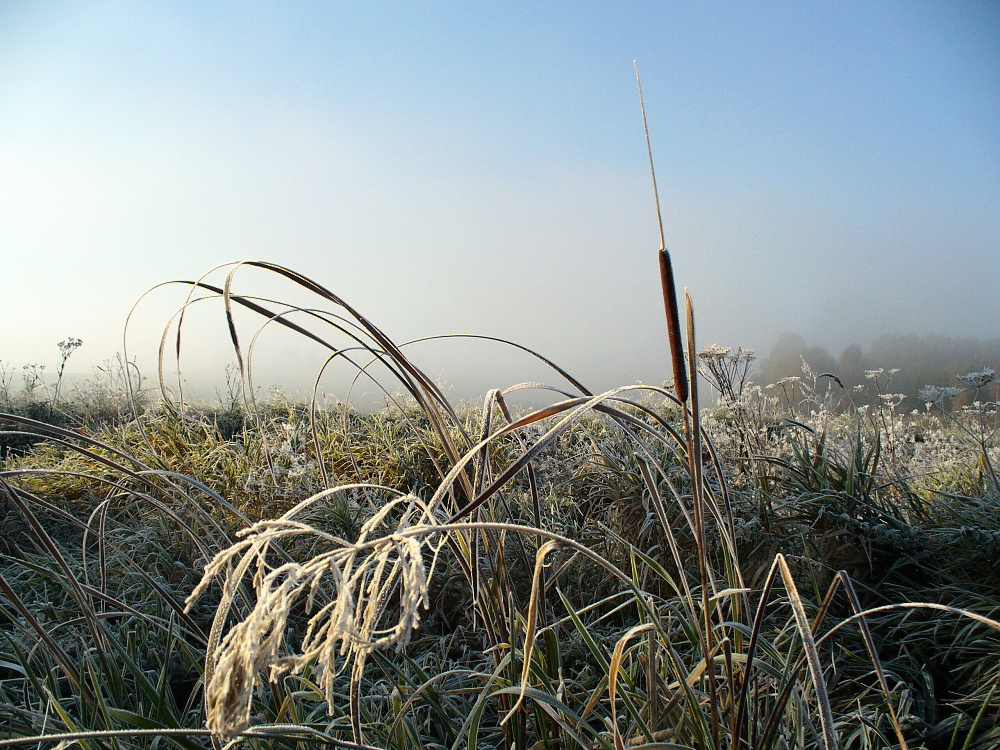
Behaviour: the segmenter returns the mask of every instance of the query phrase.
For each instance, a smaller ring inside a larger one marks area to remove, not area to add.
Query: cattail
[[[659,260],[661,281],[671,353],[675,390],[678,398],[683,405],[688,399],[688,382],[685,369],[683,349],[675,286],[670,258],[665,246],[664,232],[654,165],[638,66],[634,60],[637,85],[650,169],[660,241]]]
[[[661,281],[670,347],[675,389],[677,396],[681,403],[685,403],[688,398],[688,381],[685,368],[682,337],[677,302],[675,285],[669,253],[664,247],[659,252],[659,261]]]

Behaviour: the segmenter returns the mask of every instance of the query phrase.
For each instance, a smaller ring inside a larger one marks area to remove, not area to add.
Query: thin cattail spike
[[[658,195],[653,159],[651,149],[651,144],[645,110],[640,77],[637,61],[633,61],[635,70],[641,110],[650,168],[658,226],[660,241],[660,251],[665,250],[665,242],[662,217]]]

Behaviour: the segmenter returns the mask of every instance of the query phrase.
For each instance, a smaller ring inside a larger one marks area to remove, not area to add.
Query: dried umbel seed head
[[[955,396],[963,392],[963,389],[955,387],[946,387],[931,385],[927,385],[918,392],[918,398],[928,404],[938,403],[949,397]]]
[[[702,361],[720,360],[726,357],[732,351],[731,347],[724,347],[717,344],[713,344],[699,352],[698,356]]]
[[[966,384],[970,387],[976,388],[980,388],[992,382],[996,382],[996,372],[991,368],[987,368],[978,372],[971,372],[964,375],[957,376],[958,380]]]

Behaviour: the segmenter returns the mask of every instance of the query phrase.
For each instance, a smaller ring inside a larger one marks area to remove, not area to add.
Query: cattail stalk
[[[686,403],[688,396],[688,382],[685,369],[682,337],[677,302],[676,290],[670,257],[665,245],[662,215],[660,207],[650,140],[638,66],[634,60],[635,70],[652,183],[660,242],[659,255],[660,276],[666,317],[676,395],[682,404]]]
[[[685,422],[697,546],[703,623],[704,652],[706,656],[706,670],[708,685],[712,737],[716,748],[719,743],[718,691],[716,680],[714,660],[715,646],[713,632],[711,595],[715,593],[708,562],[708,544],[705,519],[706,510],[705,491],[703,480],[702,439],[697,384],[698,376],[693,303],[690,293],[685,290],[686,323],[691,386],[690,395],[690,421],[685,411]]]
[[[689,396],[688,380],[685,366],[683,346],[674,278],[669,253],[664,247],[659,250],[659,262],[661,282],[670,348],[675,390],[677,397],[683,406],[687,401]]]

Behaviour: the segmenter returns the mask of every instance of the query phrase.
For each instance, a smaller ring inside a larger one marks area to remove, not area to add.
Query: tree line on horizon
[[[888,391],[907,395],[905,404],[911,407],[919,406],[917,392],[926,385],[959,386],[956,376],[989,368],[1000,371],[1000,337],[986,339],[930,334],[887,334],[880,337],[865,349],[855,342],[846,347],[837,355],[818,345],[811,344],[798,333],[785,333],[778,340],[767,357],[761,359],[758,370],[760,383],[775,383],[784,378],[803,375],[802,362],[806,362],[815,373],[830,373],[839,377],[847,391],[868,383],[868,372],[881,369],[887,374],[895,369],[888,384]],[[967,392],[958,398],[967,401],[973,396]]]

